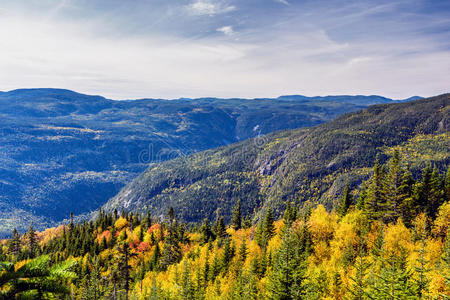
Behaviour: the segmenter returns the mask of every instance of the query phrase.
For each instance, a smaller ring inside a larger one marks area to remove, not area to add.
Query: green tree
[[[67,283],[68,281],[77,278],[76,274],[72,270],[77,263],[73,260],[69,260],[59,264],[52,265],[49,255],[44,255],[27,262],[15,271],[13,263],[6,262],[0,263],[0,299],[42,299],[51,298],[56,295],[66,295],[70,293]]]
[[[236,230],[238,230],[240,229],[242,224],[241,205],[241,200],[239,199],[233,211],[231,225],[232,223],[232,227]]]
[[[343,217],[347,212],[349,208],[352,204],[353,200],[353,198],[350,192],[350,188],[348,183],[347,183],[344,189],[343,194],[339,202],[338,208],[337,211],[339,215],[339,216]]]
[[[12,237],[10,241],[9,240],[8,251],[10,255],[12,255],[16,256],[20,253],[21,249],[21,245],[20,236],[16,228],[14,228],[12,232]]]
[[[441,178],[437,167],[434,167],[430,179],[430,189],[428,197],[428,202],[426,211],[428,216],[432,219],[435,219],[439,207],[443,204],[445,195],[444,190],[444,183]]]
[[[294,205],[289,201],[288,201],[286,205],[286,208],[284,214],[284,218],[283,216],[284,223],[287,227],[291,227],[293,223],[297,218],[297,211]]]
[[[373,168],[373,172],[367,192],[367,197],[365,202],[364,209],[370,220],[371,219],[376,219],[380,218],[383,214],[384,200],[385,200],[384,195],[383,181],[384,177],[384,172],[382,167],[379,161],[379,156],[377,156],[374,167]]]
[[[37,238],[36,234],[32,225],[30,225],[28,230],[25,236],[26,238],[26,243],[28,247],[29,255],[30,258],[34,258],[36,255],[39,249],[38,248]]]
[[[304,254],[299,252],[298,241],[294,236],[291,229],[289,229],[284,236],[282,243],[274,259],[273,271],[270,277],[268,292],[268,299],[304,299],[305,290],[303,283],[305,277],[306,265]]]
[[[368,273],[369,265],[364,258],[361,250],[355,262],[354,268],[356,272],[354,276],[350,277],[351,285],[348,289],[350,295],[347,299],[356,300],[361,300],[370,298],[367,294],[368,283],[366,278]]]

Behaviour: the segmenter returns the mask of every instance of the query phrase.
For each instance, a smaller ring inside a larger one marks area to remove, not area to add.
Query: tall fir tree
[[[340,199],[337,211],[339,216],[342,217],[345,215],[352,204],[353,202],[353,198],[350,192],[350,188],[348,183],[347,183],[344,189],[342,197]]]
[[[282,243],[274,259],[273,270],[270,279],[267,297],[270,299],[304,299],[305,289],[303,282],[305,278],[306,266],[306,261],[303,253],[299,253],[298,241],[290,228],[283,237]]]
[[[241,200],[239,199],[233,211],[231,224],[232,226],[235,230],[239,230],[241,228],[242,224],[242,219],[241,204]]]
[[[382,208],[384,207],[385,198],[384,195],[384,187],[383,183],[384,175],[383,167],[380,164],[379,160],[379,156],[377,156],[374,167],[373,168],[373,172],[367,192],[367,197],[365,203],[364,202],[365,211],[368,216],[368,218],[373,220],[380,218],[383,214]]]

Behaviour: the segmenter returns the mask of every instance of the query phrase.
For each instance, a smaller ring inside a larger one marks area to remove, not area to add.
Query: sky
[[[0,90],[43,87],[64,88],[84,93],[100,95],[113,99],[201,97],[276,97],[282,95],[300,94],[309,96],[347,94],[379,95],[399,99],[417,95],[425,97],[450,92],[450,1],[391,1],[291,0],[28,0],[0,0]]]

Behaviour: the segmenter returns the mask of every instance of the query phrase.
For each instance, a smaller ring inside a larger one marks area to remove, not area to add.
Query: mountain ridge
[[[101,96],[87,95],[64,89],[21,89],[0,94],[0,219],[2,224],[0,232],[9,233],[16,225],[21,231],[32,221],[37,228],[42,228],[66,218],[71,211],[80,214],[96,209],[117,193],[126,184],[145,170],[150,162],[161,161],[217,147],[280,130],[312,126],[328,121],[344,113],[361,109],[379,99],[368,97],[354,99],[350,97],[317,100],[288,101],[273,99],[227,99],[211,98],[188,100],[137,100],[125,101],[111,100]]]
[[[103,207],[107,212],[115,209],[133,211],[150,210],[157,216],[162,214],[172,205],[183,220],[197,222],[205,218],[214,219],[218,214],[230,217],[231,211],[237,200],[241,198],[244,214],[257,217],[270,206],[280,215],[286,200],[295,201],[297,205],[309,201],[322,203],[331,208],[346,182],[353,186],[369,175],[369,169],[377,153],[381,153],[385,159],[390,148],[406,143],[418,135],[423,135],[432,141],[435,135],[443,134],[437,146],[445,157],[436,159],[434,163],[441,166],[449,164],[450,156],[445,147],[449,145],[450,109],[450,93],[438,96],[404,103],[373,105],[364,110],[343,115],[335,120],[310,128],[283,131],[250,140],[153,165],[124,188]]]

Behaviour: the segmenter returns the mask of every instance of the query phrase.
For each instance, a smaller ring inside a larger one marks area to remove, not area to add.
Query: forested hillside
[[[442,171],[450,162],[450,94],[398,104],[375,105],[361,111],[347,114],[333,121],[310,128],[278,132],[228,146],[152,165],[104,206],[105,210],[150,211],[153,217],[163,215],[171,206],[175,208],[180,219],[189,222],[198,222],[205,218],[212,220],[223,214],[226,222],[230,220],[233,206],[240,198],[244,215],[260,220],[269,207],[273,208],[275,216],[281,216],[288,200],[299,206],[307,201],[314,203],[322,203],[329,209],[336,206],[337,200],[347,182],[352,190],[368,177],[376,155],[380,154],[382,164],[397,149],[408,158],[411,171],[415,175],[427,162],[432,163]]]
[[[40,228],[61,220],[71,212],[79,214],[95,210],[116,194],[126,184],[147,168],[149,162],[161,161],[224,145],[277,130],[315,125],[332,119],[341,114],[363,108],[374,103],[389,103],[393,100],[377,96],[341,96],[319,97],[286,96],[276,99],[218,99],[214,98],[166,100],[160,99],[150,99],[115,101],[98,96],[91,96],[60,89],[27,89],[0,93],[0,236],[5,236],[14,226],[24,231],[31,220]]]
[[[372,162],[371,177],[356,190],[347,186],[339,197],[337,207],[329,213],[323,205],[306,203],[299,208],[289,201],[282,218],[276,222],[270,206],[259,223],[252,223],[244,213],[240,201],[235,202],[230,224],[224,222],[224,215],[219,214],[212,224],[206,218],[202,223],[188,224],[180,222],[174,209],[170,208],[162,219],[151,218],[151,210],[144,214],[121,212],[106,213],[101,210],[95,220],[77,224],[72,223],[37,234],[32,227],[22,236],[15,232],[12,239],[3,242],[0,250],[0,291],[0,299],[235,299],[447,299],[450,294],[450,169],[444,172],[429,163],[415,176],[411,171],[409,158],[400,154],[401,150],[395,150],[385,165],[377,159]]]

